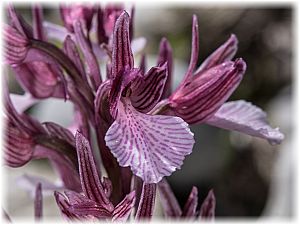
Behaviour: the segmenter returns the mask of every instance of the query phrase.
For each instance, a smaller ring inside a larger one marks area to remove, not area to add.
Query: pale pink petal
[[[279,131],[279,128],[273,128],[268,124],[267,119],[266,113],[256,106],[250,103],[243,100],[239,100],[225,103],[214,115],[205,122],[208,124],[219,127],[225,129],[238,131],[253,136],[262,138],[267,140],[271,144],[280,144],[283,139],[284,139],[284,135]]]
[[[124,167],[130,166],[134,174],[142,178],[145,183],[158,183],[164,176],[168,176],[183,164],[184,157],[192,152],[194,141],[193,134],[190,130],[187,123],[178,117],[142,114],[135,110],[128,99],[123,99],[124,102],[119,101],[118,108],[118,114],[116,119],[107,132],[105,138],[106,144],[110,149],[112,153],[117,159],[120,165]]]

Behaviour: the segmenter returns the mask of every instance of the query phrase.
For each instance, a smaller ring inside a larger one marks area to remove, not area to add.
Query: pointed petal
[[[43,213],[43,200],[42,191],[42,187],[41,183],[38,183],[36,187],[36,192],[35,196],[34,207],[35,219],[37,220],[41,220]]]
[[[120,165],[124,167],[130,166],[134,174],[142,178],[145,183],[158,183],[164,176],[168,176],[183,164],[184,157],[191,153],[194,142],[193,134],[188,127],[188,126],[180,117],[149,115],[140,113],[134,109],[129,100],[127,99],[123,102],[119,102],[118,107],[119,112],[115,122],[111,126],[107,132],[105,138],[106,144],[117,159]]]
[[[152,217],[155,204],[156,190],[156,184],[149,184],[143,183],[142,193],[136,215],[136,219],[138,220],[145,219],[149,219]]]
[[[167,74],[167,62],[163,65],[158,67],[152,67],[143,77],[139,77],[134,81],[130,87],[132,91],[130,98],[133,106],[139,111],[145,113],[149,112],[158,102],[161,98],[168,75]]]
[[[43,16],[43,10],[41,6],[39,5],[34,5],[32,8],[32,13],[34,32],[34,38],[41,40],[46,40],[45,37],[43,28],[43,24],[42,24],[44,19]]]
[[[111,123],[112,119],[112,118],[109,112],[109,105],[108,98],[109,92],[111,89],[112,85],[110,80],[107,80],[104,82],[99,86],[97,91],[96,94],[94,102],[95,113],[96,121],[99,123],[101,123],[101,119],[107,122],[107,123]],[[103,126],[103,124],[100,125]]]
[[[238,44],[238,40],[234,34],[232,34],[228,40],[211,54],[200,66],[194,74],[196,76],[197,76],[203,73],[204,71],[209,69],[222,63],[227,61],[232,60],[232,59],[236,53],[238,48],[237,46]]]
[[[4,133],[4,156],[5,162],[8,166],[13,167],[20,167],[24,165],[32,159],[33,150],[34,146],[34,143],[31,136],[30,136],[21,130],[16,128],[17,127],[13,127],[11,123],[8,123]]]
[[[115,208],[113,212],[113,214],[112,221],[121,222],[125,222],[127,221],[134,206],[135,202],[135,191],[133,191],[127,195],[126,196]]]
[[[167,72],[168,74],[166,83],[163,91],[162,98],[166,98],[170,96],[172,87],[172,80],[173,64],[172,49],[170,44],[166,38],[163,38],[160,43],[159,52],[159,54],[157,62],[158,65],[162,65],[163,63],[167,62],[168,68]]]
[[[14,28],[5,24],[4,25],[4,43],[5,43],[4,47],[4,51],[5,61],[9,64],[13,66],[17,65],[23,62],[26,57],[27,54],[29,49],[29,40],[18,31]]]
[[[70,210],[70,205],[68,201],[64,195],[59,192],[55,191],[54,194],[55,199],[57,204],[60,209],[62,214],[66,219],[71,220],[75,219],[79,219],[78,216],[71,211]]]
[[[100,205],[96,202],[87,198],[87,197],[81,194],[75,192],[67,191],[65,193],[69,201],[70,206],[69,210],[73,213],[80,217],[87,218],[92,218],[94,217],[99,219],[103,219],[110,218],[111,216],[111,212],[110,212],[105,208]]]
[[[195,68],[197,64],[199,51],[199,37],[198,24],[198,20],[196,15],[193,15],[192,35],[192,40],[191,53],[191,57],[189,66],[187,71],[181,83],[183,84],[187,80],[192,76]]]
[[[98,62],[94,53],[88,42],[88,41],[84,34],[82,28],[81,23],[79,20],[74,23],[74,29],[77,42],[79,45],[82,51],[87,67],[87,73],[89,76],[91,80],[92,86],[93,84],[95,91],[102,81],[101,79],[101,75],[99,67]]]
[[[230,96],[240,83],[246,70],[246,64],[242,59],[238,59],[234,62],[229,61],[208,70],[205,73],[188,83],[170,98],[171,103],[171,107],[175,111],[176,115],[182,118],[190,124],[200,123],[206,120],[213,115]]]
[[[32,28],[24,19],[21,15],[17,14],[17,13],[14,7],[10,4],[8,6],[8,13],[10,20],[10,24],[22,35],[27,38],[33,38],[33,33]]]
[[[97,35],[98,43],[99,45],[103,43],[108,43],[108,38],[105,31],[104,24],[104,16],[103,11],[100,6],[97,9]]]
[[[165,217],[169,217],[173,218],[180,217],[182,214],[181,208],[170,186],[167,180],[164,177],[158,184],[158,185],[160,196],[161,203],[164,210],[164,213]]]
[[[265,139],[271,144],[280,144],[284,138],[284,136],[279,130],[279,128],[273,128],[269,125],[267,121],[267,117],[266,113],[256,106],[250,103],[243,100],[239,100],[225,103],[214,115],[214,116],[209,119],[205,123],[225,129],[238,131],[253,136]]]
[[[100,180],[97,170],[89,143],[85,137],[78,132],[76,134],[76,145],[78,157],[80,177],[83,191],[88,198],[95,201],[100,204],[104,207],[109,211],[113,211],[113,206],[107,197],[104,191],[103,186]]]
[[[16,178],[16,184],[21,188],[27,192],[33,199],[35,195],[35,188],[40,182],[42,186],[42,194],[46,196],[52,195],[54,190],[61,190],[65,188],[62,184],[56,184],[51,182],[47,180],[42,177],[35,176],[31,175],[25,174]]]
[[[71,59],[76,66],[80,72],[81,75],[85,82],[87,82],[87,78],[84,70],[84,66],[77,48],[75,43],[72,39],[70,35],[67,35],[63,42],[64,46],[64,51],[67,56]]]
[[[47,130],[51,136],[56,137],[60,139],[65,141],[70,144],[70,145],[75,147],[75,139],[72,133],[67,129],[53,122],[47,122],[43,123]]]
[[[202,219],[214,219],[215,215],[216,200],[214,195],[213,190],[210,190],[206,198],[202,204],[200,210],[199,217]]]
[[[198,203],[198,191],[197,187],[193,186],[192,190],[187,200],[183,209],[182,216],[190,218],[191,217],[195,217],[196,210]]]
[[[115,78],[122,71],[124,71],[127,65],[129,69],[133,68],[134,63],[133,58],[129,37],[129,25],[130,19],[128,13],[124,11],[119,17],[116,22],[115,24],[113,38],[113,42],[112,47],[113,45],[112,56],[112,78]]]

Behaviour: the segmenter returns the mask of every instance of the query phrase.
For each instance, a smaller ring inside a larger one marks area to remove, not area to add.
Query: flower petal
[[[228,40],[211,54],[200,66],[194,74],[194,76],[198,76],[204,72],[204,71],[209,69],[222,63],[226,61],[232,60],[232,59],[236,53],[238,48],[237,46],[238,44],[238,40],[234,34],[232,34]]]
[[[81,23],[78,19],[74,24],[74,29],[77,42],[79,45],[82,51],[87,67],[87,73],[89,76],[92,84],[95,90],[96,90],[102,81],[101,79],[101,75],[97,59],[84,34],[82,28]]]
[[[56,137],[60,139],[65,141],[72,146],[75,147],[75,139],[72,133],[67,129],[53,122],[46,122],[42,124],[46,127],[46,128],[50,136],[51,135],[52,137]]]
[[[38,183],[36,187],[35,197],[34,204],[34,208],[35,218],[36,220],[40,220],[42,218],[43,210],[43,200],[42,191],[42,187],[41,183]]]
[[[115,78],[122,71],[124,71],[126,66],[130,69],[133,68],[134,62],[134,61],[129,38],[129,27],[130,19],[128,13],[124,11],[119,17],[116,22],[115,24],[113,38],[113,42],[112,47],[113,45],[112,56],[112,78]]]
[[[200,123],[206,120],[213,115],[230,96],[237,87],[242,79],[246,69],[246,64],[242,59],[238,59],[234,62],[229,61],[208,70],[200,76],[195,79],[188,82],[180,89],[172,95],[170,99],[171,103],[170,106],[175,111],[176,115],[182,118],[190,124]]]
[[[163,176],[168,176],[183,164],[184,157],[192,152],[192,148],[194,143],[193,133],[189,129],[187,124],[180,117],[149,115],[140,113],[135,110],[128,99],[124,99],[124,103],[120,101],[118,105],[118,115],[115,122],[111,126],[107,132],[105,138],[106,144],[117,159],[120,165],[124,167],[130,166],[134,174],[142,178],[145,183],[156,183],[160,181]]]
[[[132,91],[130,98],[133,106],[139,111],[145,113],[149,112],[159,101],[161,98],[168,75],[167,72],[167,62],[161,66],[156,67],[152,67],[143,77],[137,77],[130,87]]]
[[[198,203],[198,191],[197,187],[193,186],[192,190],[187,200],[183,209],[182,216],[183,217],[189,217],[187,218],[193,217],[195,216],[196,210]]]
[[[167,180],[166,179],[162,179],[158,184],[158,185],[160,196],[161,203],[164,210],[164,213],[165,217],[169,217],[174,218],[179,217],[182,215],[182,211],[178,202]]]
[[[134,206],[135,202],[135,191],[133,191],[127,195],[126,196],[115,208],[113,212],[112,222],[113,221],[121,222],[125,222],[127,221]]]
[[[195,68],[197,64],[199,51],[199,37],[198,24],[198,20],[196,15],[193,15],[192,35],[192,40],[191,53],[191,57],[189,66],[187,71],[181,83],[182,84],[184,84],[186,80],[188,80],[193,74]]]
[[[143,186],[139,204],[136,215],[136,219],[138,220],[145,219],[149,219],[152,217],[154,209],[155,204],[156,190],[156,184],[149,184],[143,183]]]
[[[113,211],[113,206],[107,197],[104,191],[103,186],[100,180],[97,170],[89,143],[85,137],[78,132],[76,134],[76,147],[78,156],[79,168],[81,183],[83,191],[88,198],[98,203],[109,211]]]
[[[206,198],[202,204],[200,210],[199,217],[202,219],[214,219],[215,215],[216,200],[214,195],[213,190],[210,190]]]
[[[165,98],[170,96],[172,87],[172,78],[173,66],[172,49],[170,44],[166,38],[163,38],[160,43],[159,52],[159,54],[157,62],[158,65],[162,65],[163,63],[167,62],[168,68],[167,72],[168,74],[166,83],[163,91],[162,98]]]
[[[42,24],[44,19],[43,16],[43,10],[41,6],[39,5],[34,5],[32,8],[33,28],[34,26],[33,32],[34,30],[34,38],[41,40],[46,40],[45,37],[44,33],[43,24]]]
[[[64,195],[59,192],[55,191],[54,194],[56,202],[61,211],[62,214],[66,219],[71,220],[76,219],[80,219],[80,217],[79,217],[71,211],[70,210],[70,204],[68,200]]]
[[[253,136],[262,138],[267,140],[271,144],[280,144],[283,139],[284,139],[284,135],[280,132],[278,128],[273,128],[269,125],[267,121],[267,117],[266,113],[256,106],[250,103],[243,100],[239,100],[225,103],[212,117],[208,119],[205,123],[225,129],[231,130],[235,130]]]
[[[68,34],[68,30],[64,27],[44,20],[43,25],[47,38],[49,39],[53,39],[58,41],[62,43],[65,39],[69,33]]]

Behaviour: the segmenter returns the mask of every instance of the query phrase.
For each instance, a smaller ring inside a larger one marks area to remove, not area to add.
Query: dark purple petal
[[[109,105],[108,98],[109,92],[111,89],[112,85],[110,80],[106,80],[108,81],[103,82],[98,88],[95,98],[94,102],[95,110],[96,121],[98,120],[99,124],[101,119],[107,122],[108,123],[112,122],[112,118],[109,111]],[[100,125],[103,126],[103,124]]]
[[[113,211],[113,205],[109,200],[106,195],[99,177],[90,146],[90,145],[86,138],[78,132],[76,134],[76,147],[78,156],[79,168],[81,183],[83,191],[88,198],[98,203],[109,211]]]
[[[4,49],[4,53],[5,61],[9,64],[14,66],[15,65],[22,63],[26,57],[27,54],[29,49],[29,42],[27,38],[14,28],[5,24],[4,25],[4,44],[5,42]]]
[[[20,167],[27,163],[27,162],[31,160],[33,152],[34,144],[32,139],[33,138],[23,131],[15,127],[10,123],[8,123],[4,133],[4,156],[5,162],[8,166],[13,167]]]
[[[115,24],[113,37],[112,52],[112,78],[117,78],[115,77],[120,76],[120,72],[124,71],[126,66],[129,69],[133,68],[134,64],[134,61],[130,43],[129,34],[129,27],[130,19],[128,13],[124,11],[119,17],[116,22]]]
[[[208,119],[205,123],[225,129],[238,131],[249,135],[262,138],[267,140],[271,144],[280,144],[284,138],[284,136],[279,130],[279,128],[273,128],[269,125],[267,121],[267,117],[266,113],[256,106],[250,103],[243,100],[239,100],[225,103],[212,117]]]
[[[77,42],[79,45],[82,51],[87,67],[87,73],[89,76],[92,84],[95,89],[95,91],[102,81],[101,79],[101,75],[97,59],[90,45],[83,32],[80,21],[76,21],[75,23],[74,21],[74,30]]]
[[[164,64],[166,61],[168,66],[167,74],[168,74],[166,83],[163,91],[162,98],[166,98],[170,96],[171,92],[172,84],[172,80],[173,64],[172,49],[170,44],[166,38],[163,38],[160,43],[158,61],[157,59],[157,64],[160,65]]]
[[[105,22],[104,19],[104,14],[102,9],[100,8],[102,7],[98,7],[97,10],[97,33],[98,43],[99,45],[103,43],[108,43],[108,38],[105,31],[104,22]]]
[[[32,28],[24,19],[21,15],[17,14],[15,8],[11,5],[9,5],[8,8],[8,13],[10,20],[10,25],[14,27],[21,35],[27,38],[33,38],[33,33]]]
[[[69,210],[73,213],[80,217],[85,218],[89,218],[90,216],[91,220],[94,217],[100,219],[104,219],[111,218],[111,212],[107,210],[107,209],[100,205],[96,202],[87,198],[87,197],[81,194],[74,192],[66,191],[65,193],[69,201],[70,206]]]
[[[34,5],[32,8],[33,27],[34,37],[35,38],[41,40],[46,40],[43,28],[43,21],[44,19],[43,14],[43,10],[41,6],[39,5]]]
[[[156,184],[149,184],[143,183],[143,186],[139,204],[135,218],[138,220],[142,220],[149,219],[152,217],[155,204],[156,190]]]
[[[70,205],[68,201],[64,195],[56,191],[54,191],[54,194],[56,202],[61,211],[62,214],[66,219],[71,220],[75,219],[79,219],[79,217],[71,211],[70,210]]]
[[[60,139],[65,141],[72,146],[75,147],[75,139],[72,133],[67,129],[55,123],[51,122],[47,122],[43,123],[47,130],[50,136],[59,138]]]
[[[192,190],[184,206],[182,214],[182,217],[186,217],[190,218],[191,217],[195,217],[196,210],[198,203],[198,191],[197,187],[193,186]]]
[[[85,82],[87,82],[87,78],[85,72],[83,63],[81,60],[80,55],[77,48],[76,49],[76,45],[72,39],[70,35],[67,35],[63,42],[64,42],[64,50],[65,54],[69,57],[76,66]]]
[[[189,66],[187,71],[181,83],[184,84],[193,74],[195,68],[197,64],[199,51],[199,39],[198,24],[198,20],[196,15],[193,15],[192,35],[192,40],[191,53],[191,57]]]
[[[38,183],[36,187],[36,191],[35,195],[34,206],[35,219],[37,220],[41,220],[43,213],[43,200],[42,191],[42,187],[41,183]]]
[[[113,212],[113,214],[112,221],[121,222],[125,222],[127,221],[134,206],[135,202],[135,191],[133,191],[127,195],[126,196],[115,208]]]
[[[179,117],[153,115],[149,115],[138,112],[131,104],[129,99],[124,98],[123,101],[118,103],[118,116],[107,132],[105,138],[106,144],[110,149],[112,153],[117,159],[120,165],[124,167],[130,166],[133,173],[134,174],[142,178],[145,183],[158,183],[164,176],[168,176],[183,164],[184,157],[191,153],[194,142],[193,134],[188,127],[188,125]]]
[[[236,53],[238,48],[237,45],[238,45],[238,41],[235,35],[233,33],[228,40],[211,54],[200,66],[194,74],[196,75],[194,76],[198,76],[201,74],[205,71],[224,62],[231,60],[233,60],[232,59]]]
[[[167,72],[167,62],[161,66],[157,67],[152,67],[143,77],[139,77],[134,81],[130,87],[132,91],[130,98],[132,105],[139,111],[145,113],[149,112],[158,102],[161,98],[168,75]]]
[[[162,179],[158,184],[158,186],[160,197],[161,202],[164,212],[165,217],[169,217],[173,218],[180,217],[182,214],[182,212],[179,204],[168,182],[166,179]]]
[[[202,204],[200,210],[199,217],[202,219],[214,219],[215,215],[216,200],[214,195],[213,190],[210,190],[206,198]]]
[[[206,120],[213,115],[230,96],[237,87],[242,79],[246,69],[246,64],[242,59],[238,59],[234,62],[229,61],[208,70],[200,76],[195,79],[190,80],[170,97],[171,107],[177,116],[179,116],[190,124],[200,123]]]

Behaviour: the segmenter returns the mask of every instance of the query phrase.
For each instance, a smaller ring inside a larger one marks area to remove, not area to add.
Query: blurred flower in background
[[[199,53],[198,66],[212,51],[218,47],[234,33],[239,38],[239,47],[236,57],[242,57],[247,63],[247,71],[242,82],[229,100],[243,99],[260,107],[268,113],[270,123],[280,127],[286,138],[280,146],[271,146],[265,141],[235,132],[230,132],[205,125],[191,127],[196,141],[193,153],[185,159],[182,169],[174,172],[168,179],[182,209],[193,186],[199,189],[198,198],[199,205],[204,202],[208,192],[213,188],[217,201],[215,217],[244,217],[277,216],[292,217],[292,210],[293,182],[292,175],[293,167],[290,148],[292,129],[291,115],[292,89],[292,48],[293,38],[292,34],[293,10],[289,5],[277,7],[226,7],[222,5],[215,7],[196,5],[192,7],[172,6],[155,6],[138,4],[135,9],[135,37],[143,36],[148,38],[145,50],[147,57],[146,65],[155,65],[160,41],[162,37],[166,37],[172,46],[174,60],[172,89],[175,90],[187,69],[190,58],[191,23],[193,14],[198,15],[199,25]],[[47,161],[34,161],[21,168],[13,169],[5,168],[7,187],[15,187],[7,189],[5,208],[9,214],[16,220],[33,215],[33,203],[30,196],[24,191],[24,187],[32,189],[26,179],[17,179],[25,173],[41,175],[49,180],[56,181],[55,176]],[[53,121],[65,126],[71,126],[72,105],[61,100],[46,100],[29,109],[29,113],[41,121]],[[58,219],[60,214],[52,195],[44,196],[44,217]],[[63,24],[56,9],[44,7],[45,19],[54,23]],[[24,6],[18,6],[17,11],[29,21],[31,16],[30,7]],[[10,75],[10,89],[17,93],[22,93],[21,89]],[[156,204],[155,215],[162,216],[161,206]],[[111,33],[106,25],[104,43]],[[65,109],[58,112],[57,108]],[[16,179],[19,186],[15,186]],[[116,19],[114,14],[111,18]]]

